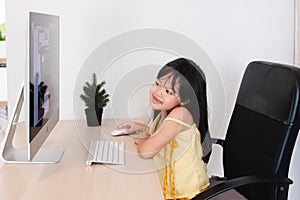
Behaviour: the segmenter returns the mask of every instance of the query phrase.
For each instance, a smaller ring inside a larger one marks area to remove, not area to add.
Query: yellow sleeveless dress
[[[197,124],[190,125],[183,122],[177,119],[171,118],[164,119],[174,121],[180,124],[190,128],[180,133],[168,144],[153,158],[158,171],[158,173],[163,191],[164,197],[166,199],[190,199],[197,195],[203,190],[209,186],[209,178],[208,178],[206,166],[202,159],[202,147],[200,143],[200,133],[196,125]],[[158,123],[160,116],[158,116],[154,121],[150,130],[150,134],[153,134],[156,128],[156,124]]]

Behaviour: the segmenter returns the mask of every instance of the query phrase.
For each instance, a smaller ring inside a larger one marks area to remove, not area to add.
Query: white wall
[[[225,102],[225,120],[224,125],[220,132],[214,132],[212,136],[224,136],[242,74],[247,64],[253,60],[269,60],[292,64],[293,60],[293,0],[259,0],[245,1],[237,0],[219,1],[215,0],[209,1],[190,0],[185,2],[180,0],[160,1],[156,0],[148,1],[133,0],[129,1],[115,0],[104,0],[100,1],[92,0],[79,1],[69,0],[53,0],[49,1],[27,0],[22,1],[14,0],[8,0],[7,5],[7,44],[8,74],[8,95],[9,105],[13,105],[16,100],[17,92],[23,80],[26,61],[27,15],[29,11],[35,11],[59,14],[61,22],[61,119],[73,119],[73,94],[76,78],[82,66],[90,54],[100,45],[112,37],[124,32],[142,28],[156,28],[172,30],[190,38],[200,45],[212,59],[223,80],[226,97]],[[291,199],[300,199],[300,192],[293,188],[299,188],[300,182],[299,172],[294,170],[290,177],[295,177],[290,193]],[[222,173],[218,165],[210,165],[210,172]],[[293,160],[293,169],[299,167],[300,163]],[[12,106],[8,109],[11,113]],[[300,153],[299,147],[296,153]]]
[[[6,14],[5,9],[5,0],[0,0],[0,23],[1,25],[4,21],[5,23],[5,12]]]

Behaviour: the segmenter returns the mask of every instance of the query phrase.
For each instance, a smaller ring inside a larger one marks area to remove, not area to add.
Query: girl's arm
[[[182,125],[178,123],[173,121],[165,120],[159,127],[153,135],[144,140],[136,140],[138,152],[142,158],[149,159],[147,158],[152,158],[166,146],[177,134],[187,129],[187,127],[183,126]],[[193,119],[189,111],[185,108],[181,107],[177,107],[172,110],[167,117],[170,117],[175,118],[184,122],[188,124],[194,124]]]

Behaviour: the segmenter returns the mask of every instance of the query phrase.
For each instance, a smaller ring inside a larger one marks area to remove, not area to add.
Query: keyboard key
[[[102,160],[103,156],[103,152],[102,154],[103,150],[104,146],[103,147],[103,142],[97,141],[96,140],[97,144],[97,148],[98,146],[97,151],[97,156],[95,160],[95,161],[98,160]]]
[[[107,158],[107,162],[110,162],[108,163],[112,162],[113,156],[113,142],[109,141],[108,144],[108,149]]]
[[[124,143],[120,143],[118,144],[119,146],[119,161],[120,165],[121,163],[125,163],[125,154],[124,147]]]

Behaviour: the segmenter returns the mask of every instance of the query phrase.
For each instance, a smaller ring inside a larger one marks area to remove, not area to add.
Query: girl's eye
[[[158,86],[160,86],[160,83],[157,81],[155,81],[155,85]]]
[[[174,92],[169,89],[166,89],[166,93],[170,95],[174,95]]]

